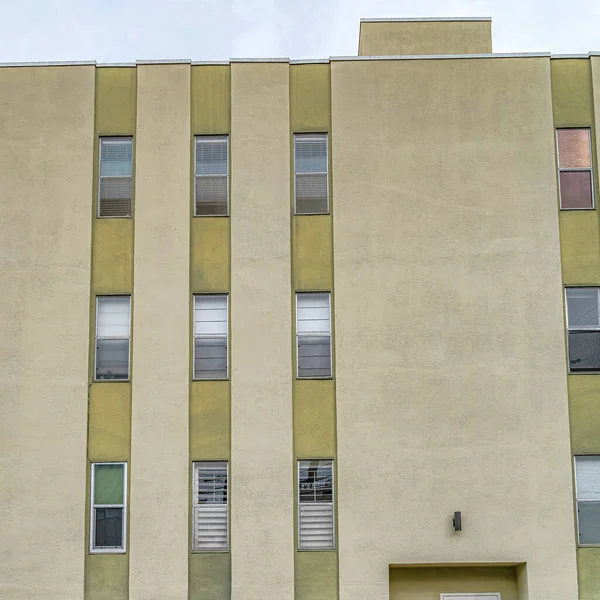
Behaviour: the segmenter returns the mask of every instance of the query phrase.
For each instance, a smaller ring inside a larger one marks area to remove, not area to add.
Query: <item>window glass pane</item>
[[[227,203],[228,195],[228,184],[226,176],[213,176],[209,177],[196,177],[195,186],[195,212],[196,216],[204,216],[211,215],[222,216],[227,215],[228,207]]]
[[[123,508],[97,508],[94,510],[95,524],[94,548],[123,548],[122,528],[123,522]]]
[[[569,359],[569,363],[570,371],[574,372],[579,371],[600,371],[600,331],[590,331],[576,332],[570,331],[568,335]]]
[[[297,334],[310,333],[330,333],[329,293],[303,293],[297,295]]]
[[[323,173],[327,172],[327,137],[324,135],[295,135],[295,173]]]
[[[561,207],[566,209],[573,208],[593,208],[592,196],[591,171],[564,171],[559,173]]]
[[[98,339],[96,342],[96,379],[128,379],[129,353],[129,339]]]
[[[123,504],[124,500],[124,465],[120,464],[102,464],[100,465],[94,465],[94,504]]]
[[[326,214],[328,211],[328,181],[327,174],[295,174],[295,206],[296,214]]]
[[[99,213],[99,217],[126,217],[131,216],[132,178],[121,178],[105,177],[100,180],[100,190]]]
[[[579,544],[600,544],[600,502],[581,502],[577,502],[579,534]]]
[[[298,367],[298,377],[303,378],[308,378],[331,377],[331,348],[329,336],[316,336],[298,336],[298,353],[297,357]]]
[[[222,335],[226,336],[228,332],[227,319],[227,297],[224,295],[208,295],[204,296],[195,296],[195,335]]]
[[[227,139],[223,137],[218,138],[196,138],[196,175],[227,175]]]
[[[129,337],[129,324],[130,298],[123,296],[117,297],[98,297],[97,333],[98,337]]]
[[[194,379],[227,379],[227,338],[222,338],[210,337],[208,338],[195,338]]]
[[[591,328],[600,326],[599,320],[598,303],[598,288],[566,288],[568,326],[571,328]]]
[[[196,504],[227,504],[227,463],[223,462],[204,462],[195,464],[196,472],[196,481],[197,483],[196,498]]]
[[[127,140],[101,140],[101,163],[100,174],[103,178],[105,176],[120,177],[132,177],[132,139]]]
[[[595,500],[600,501],[600,455],[592,455],[588,456],[576,456],[576,485],[577,499],[582,500]]]
[[[589,129],[559,129],[557,132],[558,145],[559,163],[560,168],[591,168]]]
[[[332,502],[333,498],[332,461],[312,460],[312,461],[299,461],[299,502]]]

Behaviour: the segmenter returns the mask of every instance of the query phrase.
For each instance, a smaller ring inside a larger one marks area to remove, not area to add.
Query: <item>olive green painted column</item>
[[[132,356],[132,418],[130,520],[130,562],[129,585],[131,600],[184,600],[188,597],[189,519],[189,324],[190,316],[189,267],[190,93],[191,66],[185,63],[138,65],[138,92],[136,161],[135,272],[133,327],[134,345]]]
[[[600,63],[594,63],[589,59],[552,59],[551,64],[554,127],[587,127],[591,128],[594,176],[595,205],[598,206],[598,160],[595,124],[600,108]],[[564,286],[600,286],[600,225],[599,212],[597,208],[589,210],[561,210],[559,214],[562,277]],[[569,374],[568,379],[569,408],[572,450],[574,454],[600,454],[600,376],[593,374]],[[600,597],[600,548],[578,548],[577,553],[579,588],[579,598],[589,600]]]
[[[131,415],[131,381],[108,382],[94,382],[96,295],[133,294],[133,218],[97,218],[99,138],[103,136],[134,136],[136,124],[136,67],[102,67],[96,69],[94,162],[92,213],[92,267],[90,305],[89,358],[87,507],[85,521],[86,525],[85,600],[128,600],[129,554],[91,554],[89,550],[90,472],[89,463],[108,461],[130,461]]]
[[[189,425],[190,481],[192,481],[192,462],[204,460],[230,460],[230,381],[193,381],[193,316],[190,325],[190,418]],[[230,241],[230,217],[192,217],[190,235],[190,264],[191,314],[193,315],[193,293],[230,293],[231,254]],[[191,68],[191,167],[190,215],[194,215],[194,135],[228,135],[230,131],[230,65],[196,65]],[[231,568],[229,552],[191,552],[192,545],[190,541],[189,576],[189,600],[228,600],[231,592]]]
[[[333,304],[333,246],[331,148],[330,64],[296,64],[290,66],[290,124],[291,170],[293,175],[293,134],[298,133],[327,133],[329,142],[329,215],[292,215],[292,327],[294,472],[296,476],[298,460],[316,458],[336,460],[336,413],[334,380],[302,380],[296,378],[295,317],[295,293],[306,291],[326,291],[332,293],[332,326],[334,325]],[[297,486],[295,478],[294,492],[295,600],[335,600],[338,595],[338,561],[337,550],[309,551],[298,551]],[[291,211],[294,211],[294,182],[291,178]],[[333,514],[338,514],[336,502]],[[335,353],[333,362],[335,375]],[[333,486],[337,496],[337,486]]]

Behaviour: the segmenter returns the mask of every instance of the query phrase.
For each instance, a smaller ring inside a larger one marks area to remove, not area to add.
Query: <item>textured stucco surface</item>
[[[192,219],[191,226],[191,288],[194,293],[222,293],[229,291],[230,279],[230,223],[228,218],[220,217],[197,217]]]
[[[462,567],[418,568],[391,568],[389,574],[390,600],[440,600],[441,593],[501,593],[501,600],[523,600],[518,596],[515,567]]]
[[[85,600],[128,600],[128,556],[125,554],[86,554],[86,567],[85,596]]]
[[[188,534],[189,530],[188,485],[189,318],[190,313],[189,270],[190,65],[138,66],[137,150],[136,197],[142,199],[136,207],[135,226],[135,273],[133,327],[135,343],[132,371],[132,407],[130,541],[130,600],[185,600],[188,592]]]
[[[192,103],[191,112],[191,118],[192,130],[194,134],[204,135],[230,133],[230,94],[231,82],[229,65],[198,65],[191,68]]]
[[[600,453],[600,375],[568,375],[568,382],[571,436],[572,450],[574,454]]]
[[[232,600],[259,600],[267,597],[292,600],[294,584],[293,527],[292,377],[291,346],[290,204],[289,87],[288,65],[279,63],[234,63],[231,68],[232,114],[231,161],[236,175],[232,178],[231,249],[232,271],[231,419],[232,439],[231,464],[231,524]]]
[[[338,503],[341,600],[384,600],[388,594],[387,565],[392,563],[527,562],[527,584],[530,599],[574,600],[577,595],[565,359],[549,60],[538,58],[338,62],[332,65],[334,195],[338,204],[334,216],[337,414],[338,418]],[[450,523],[454,510],[463,511],[463,532],[455,536]]]
[[[226,553],[194,553],[190,555],[189,564],[189,600],[227,600],[230,598],[231,585],[231,576],[230,578],[231,567],[230,554]]]
[[[336,551],[306,551],[302,552],[296,551],[295,572],[295,600],[336,600],[338,596],[337,583],[337,574],[338,560]]]
[[[292,272],[294,291],[326,290],[331,292],[333,285],[333,258],[332,219],[331,215],[320,215],[302,216],[293,216],[292,227]]]
[[[34,600],[45,597],[55,600],[72,600],[82,597],[84,580],[84,533],[86,458],[88,353],[94,112],[94,69],[90,67],[0,68],[0,130],[3,140],[0,156],[0,188],[2,192],[2,216],[0,220],[0,414],[0,598],[7,600]]]
[[[491,21],[425,21],[421,22],[409,21],[401,22],[383,21],[381,22],[364,22],[360,23],[359,44],[359,56],[420,55],[473,54],[492,53]]]
[[[93,228],[92,273],[92,289],[97,295],[116,293],[126,293],[131,294],[133,287],[133,220],[125,218],[113,219],[103,219],[94,219]]]
[[[229,381],[192,381],[190,387],[190,460],[228,460],[230,456],[230,388]]]
[[[302,64],[300,65],[290,65],[289,69],[290,79],[290,122],[293,133],[310,132],[330,132],[331,116],[330,87],[330,64]]]
[[[577,553],[579,576],[579,596],[580,600],[597,600],[600,596],[600,548],[578,548]]]

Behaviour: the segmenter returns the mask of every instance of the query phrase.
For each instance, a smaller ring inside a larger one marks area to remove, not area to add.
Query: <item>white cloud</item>
[[[591,50],[600,50],[600,0],[417,0],[43,0],[21,0],[17,2],[4,2],[0,24],[0,62],[63,60],[133,61],[138,58],[190,58],[194,60],[215,60],[235,57],[288,56],[295,58],[355,54],[357,50],[359,17],[469,16],[491,16],[493,20],[494,51],[550,51],[554,53],[586,53]]]

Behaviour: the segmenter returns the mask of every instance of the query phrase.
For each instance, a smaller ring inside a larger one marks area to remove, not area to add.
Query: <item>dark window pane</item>
[[[593,502],[579,501],[577,504],[578,513],[579,535],[579,544],[600,544],[600,502]]]
[[[296,186],[295,190],[296,200],[296,214],[326,214],[328,211],[328,183],[326,174],[298,174],[295,176]]]
[[[196,177],[195,186],[196,193],[195,204],[195,211],[196,216],[226,216],[228,212],[227,200],[228,198],[228,181],[226,176],[218,177],[213,176],[211,177]]]
[[[194,379],[227,379],[227,338],[195,338],[195,350]]]
[[[564,171],[560,173],[560,186],[561,208],[593,208],[592,197],[591,171]]]
[[[592,287],[584,288],[566,288],[567,306],[567,318],[569,328],[579,329],[596,328],[600,325],[598,307],[598,288]]]
[[[132,179],[127,177],[105,177],[100,179],[100,189],[99,216],[104,217],[124,217],[131,216]]]
[[[123,508],[95,508],[95,531],[94,548],[119,548],[123,547],[122,529],[123,519]]]
[[[331,349],[329,336],[298,336],[298,377],[310,378],[331,377]]]
[[[589,129],[559,129],[557,132],[559,161],[559,168],[587,168],[591,167]]]
[[[129,340],[98,339],[96,343],[96,379],[128,379],[129,353]]]
[[[300,502],[333,502],[332,469],[332,461],[312,461],[301,461],[299,464],[299,498]]]
[[[198,138],[196,141],[196,175],[226,175],[228,171],[228,151],[226,138]]]
[[[600,371],[600,331],[590,331],[576,332],[570,331],[568,335],[569,344],[569,367],[572,372],[579,371]]]

